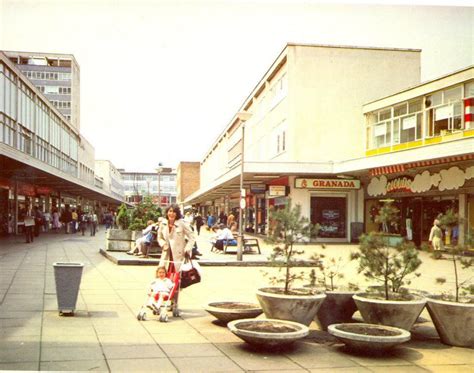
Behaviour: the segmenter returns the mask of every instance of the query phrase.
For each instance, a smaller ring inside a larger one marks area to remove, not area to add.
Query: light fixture
[[[354,177],[349,175],[338,175],[335,177],[342,179],[354,179]]]
[[[256,179],[271,179],[278,178],[281,176],[279,175],[254,175],[253,177]]]

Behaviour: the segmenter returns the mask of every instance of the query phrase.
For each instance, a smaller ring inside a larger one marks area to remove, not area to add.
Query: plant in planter
[[[448,294],[443,294],[436,296],[430,296],[427,301],[427,308],[442,342],[449,345],[464,347],[474,347],[474,284],[470,283],[473,279],[472,273],[464,279],[460,279],[460,269],[468,269],[474,266],[474,258],[463,258],[462,254],[466,247],[457,246],[448,250],[448,254],[453,265],[454,279],[454,295]],[[437,282],[441,284],[446,282],[446,278],[436,278]],[[473,246],[468,236],[466,240],[466,246]]]
[[[421,261],[418,256],[418,252],[412,242],[406,242],[395,247],[391,247],[381,234],[371,231],[368,235],[362,235],[360,241],[359,252],[350,254],[353,260],[359,260],[359,273],[363,273],[366,279],[376,281],[382,284],[382,291],[354,295],[354,299],[361,314],[366,322],[397,327],[408,330],[412,327],[425,305],[426,301],[423,297],[403,291],[402,285],[410,284],[409,274],[420,275],[414,272],[420,267]]]
[[[318,227],[311,224],[308,219],[301,216],[301,208],[298,204],[293,208],[290,201],[283,209],[275,210],[271,213],[272,228],[266,241],[275,244],[270,260],[273,265],[279,267],[278,275],[269,276],[270,284],[283,284],[283,287],[268,287],[257,290],[257,297],[266,316],[270,318],[294,321],[307,325],[311,323],[322,301],[326,294],[317,294],[314,289],[302,288],[292,288],[293,282],[304,279],[304,272],[293,273],[292,269],[296,266],[297,262],[295,255],[302,254],[303,250],[296,249],[295,244],[309,239],[317,233]],[[279,274],[283,271],[283,275]]]
[[[451,245],[451,238],[453,230],[459,225],[460,221],[458,214],[452,209],[453,208],[449,209],[443,214],[439,217],[440,224],[445,230],[445,243],[447,246]]]
[[[339,323],[346,323],[352,321],[352,316],[357,309],[356,305],[353,299],[353,295],[359,289],[357,285],[349,283],[345,286],[340,286],[336,285],[336,280],[340,280],[344,278],[342,271],[347,262],[341,257],[335,258],[334,257],[328,258],[323,254],[316,254],[310,258],[318,262],[317,268],[320,270],[321,276],[316,276],[316,272],[313,268],[310,273],[310,287],[319,287],[325,290],[326,297],[317,312],[315,320],[323,331],[327,331],[328,325]]]
[[[129,229],[136,232],[141,232],[141,230],[145,229],[147,225],[146,222],[150,220],[157,221],[162,215],[161,209],[154,204],[151,197],[145,196],[143,200],[138,204],[134,208],[131,213],[131,223]]]
[[[130,222],[130,215],[128,210],[125,204],[122,203],[119,208],[117,216],[118,224],[120,228],[120,229],[125,230],[129,228]]]
[[[380,208],[375,218],[375,222],[382,225],[382,232],[386,233],[390,233],[390,230],[398,225],[399,217],[399,209],[395,206],[390,201],[386,201]]]

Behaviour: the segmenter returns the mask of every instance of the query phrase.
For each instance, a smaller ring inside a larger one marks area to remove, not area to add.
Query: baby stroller
[[[154,315],[159,315],[159,322],[168,322],[168,311],[171,307],[173,312],[173,317],[179,316],[178,307],[178,296],[180,284],[180,273],[176,271],[174,265],[170,265],[166,277],[172,281],[173,285],[168,295],[160,297],[160,292],[154,292],[152,288],[149,291],[146,302],[142,306],[137,316],[138,321],[143,321],[147,318],[146,314],[147,308],[151,310]]]

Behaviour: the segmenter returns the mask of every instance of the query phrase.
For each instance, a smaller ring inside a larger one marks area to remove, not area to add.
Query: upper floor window
[[[463,116],[463,87],[460,85],[458,86],[434,93],[426,97],[425,101],[427,124],[427,134],[429,137],[442,135],[451,132],[462,130],[464,129]]]

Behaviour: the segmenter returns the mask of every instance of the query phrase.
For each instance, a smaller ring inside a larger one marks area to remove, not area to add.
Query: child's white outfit
[[[161,307],[162,301],[166,299],[175,284],[168,278],[161,279],[157,277],[150,285],[150,295],[148,305],[157,310]]]

